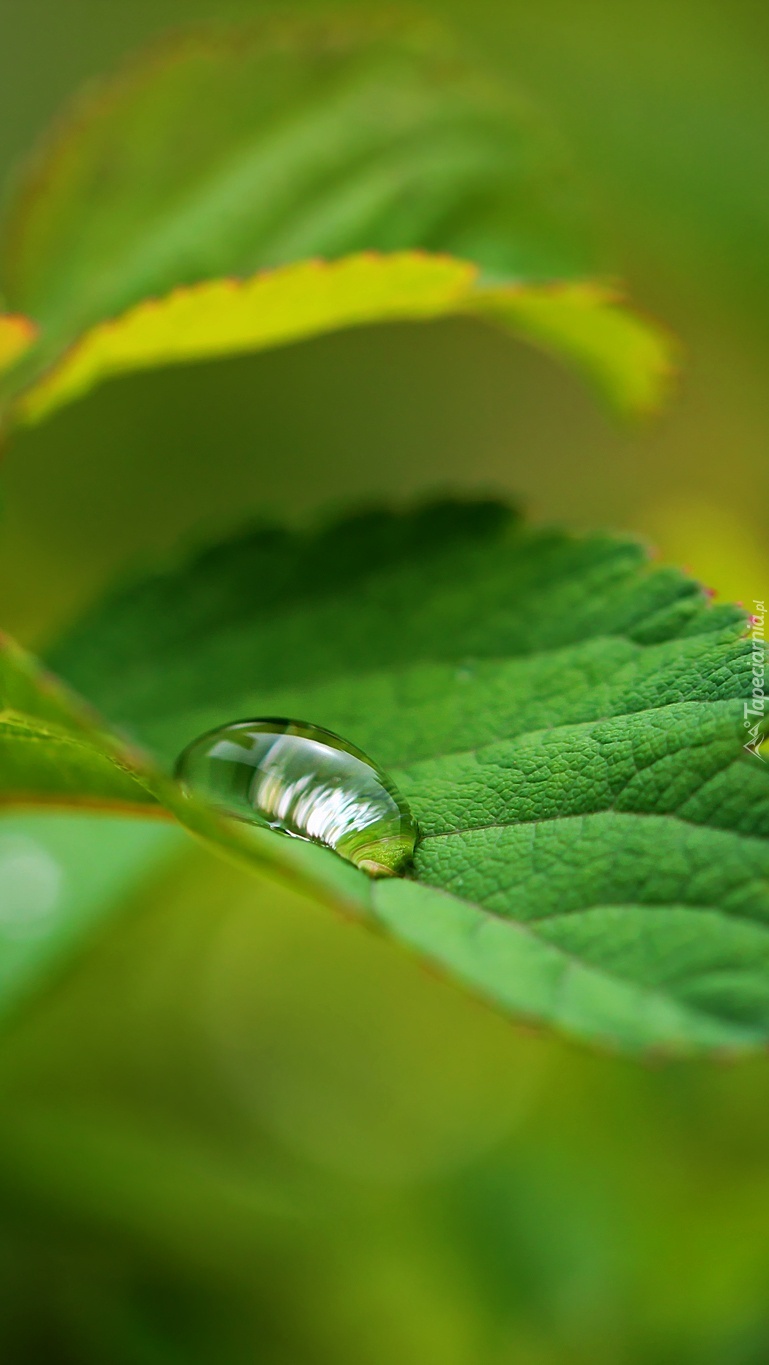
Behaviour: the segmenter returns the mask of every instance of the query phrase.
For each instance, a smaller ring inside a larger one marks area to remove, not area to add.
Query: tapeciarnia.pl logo
[[[743,747],[763,761],[760,749],[764,736],[762,732],[762,723],[765,712],[765,678],[766,656],[764,630],[765,610],[763,601],[754,600],[752,613],[749,619],[750,624],[749,635],[752,641],[752,700],[744,702],[744,725],[750,737]]]

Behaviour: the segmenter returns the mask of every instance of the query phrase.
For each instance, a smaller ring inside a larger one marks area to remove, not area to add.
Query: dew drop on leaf
[[[207,732],[188,745],[177,760],[175,775],[189,794],[204,798],[230,816],[295,837],[325,845],[375,878],[400,874],[412,857],[417,835],[416,824],[407,805],[386,773],[353,745],[324,728],[295,720],[270,717],[237,721]]]

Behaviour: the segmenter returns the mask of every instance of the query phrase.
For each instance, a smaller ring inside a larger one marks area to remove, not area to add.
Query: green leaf
[[[44,674],[30,657],[5,637],[0,637],[0,804],[34,804],[81,805],[132,811],[158,807],[156,800],[136,773],[135,756],[100,732],[96,717],[51,677]]]
[[[488,318],[577,365],[623,411],[642,412],[660,406],[672,365],[672,344],[660,330],[621,306],[614,290],[601,281],[581,198],[565,172],[560,151],[518,99],[465,65],[431,26],[348,19],[267,22],[245,30],[200,31],[166,43],[80,101],[34,158],[10,207],[2,237],[3,285],[12,306],[40,326],[39,342],[5,387],[5,403],[22,394],[15,416],[36,421],[101,380],[126,370],[274,346],[347,325],[463,313]]]
[[[769,1036],[769,768],[744,748],[743,708],[752,691],[753,646],[738,608],[713,606],[699,586],[676,571],[652,566],[635,542],[529,530],[495,504],[442,504],[408,514],[372,513],[305,534],[266,526],[127,590],[86,621],[54,655],[58,669],[169,768],[182,744],[212,725],[249,715],[286,714],[323,724],[357,743],[390,770],[415,811],[421,830],[413,879],[375,883],[324,849],[221,820],[215,829],[201,810],[190,823],[216,842],[225,830],[229,853],[279,874],[386,930],[512,1013],[624,1050],[729,1051],[764,1044]],[[188,821],[186,804],[157,778],[154,791]]]
[[[168,821],[148,817],[168,816],[151,792],[142,757],[117,738],[105,733],[96,715],[8,638],[0,636],[0,975],[0,1019],[7,1015],[121,906],[123,900],[182,840],[181,830]],[[30,807],[22,813],[7,808]]]

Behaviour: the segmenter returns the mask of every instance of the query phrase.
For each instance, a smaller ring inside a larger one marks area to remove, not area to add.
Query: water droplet
[[[398,875],[413,854],[417,829],[408,807],[387,775],[361,751],[338,736],[318,726],[282,718],[261,718],[234,722],[206,733],[185,748],[176,763],[176,776],[190,793],[204,797],[228,815],[331,848],[373,877]]]

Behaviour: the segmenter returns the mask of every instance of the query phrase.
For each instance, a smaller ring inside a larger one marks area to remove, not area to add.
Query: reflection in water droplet
[[[60,865],[45,848],[32,839],[21,836],[1,835],[0,840],[0,935],[7,938],[20,939],[38,936],[46,931],[60,897],[63,877]]]
[[[416,825],[406,804],[387,775],[359,750],[324,728],[278,717],[236,721],[205,734],[188,745],[176,763],[176,776],[189,792],[207,799],[229,815],[303,839],[324,844],[372,876],[396,876],[411,858],[416,840]]]

